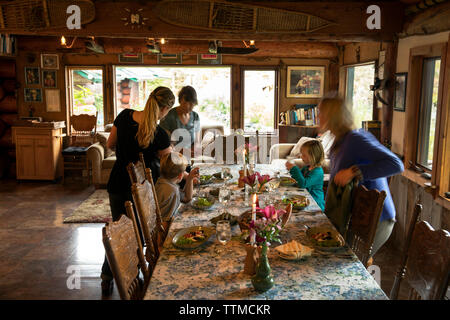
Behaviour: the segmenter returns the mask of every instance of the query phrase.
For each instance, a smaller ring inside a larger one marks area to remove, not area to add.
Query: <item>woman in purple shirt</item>
[[[384,146],[370,133],[361,129],[357,130],[354,129],[353,118],[351,112],[346,107],[342,99],[336,98],[324,98],[319,105],[319,123],[321,132],[328,130],[336,137],[330,152],[330,181],[334,181],[338,186],[344,186],[348,183],[355,177],[359,177],[361,184],[365,186],[368,190],[375,189],[380,191],[384,190],[387,195],[384,204],[383,209],[374,240],[372,255],[374,255],[378,250],[388,239],[391,234],[395,221],[395,209],[387,181],[387,177],[403,172],[404,168],[403,164],[400,159]]]

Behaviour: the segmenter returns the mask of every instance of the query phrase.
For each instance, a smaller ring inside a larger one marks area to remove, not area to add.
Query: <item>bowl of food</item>
[[[251,210],[247,210],[239,216],[237,220],[241,231],[242,232],[250,229],[249,225],[252,220],[252,212]],[[263,213],[257,211],[256,214],[256,218],[258,219],[263,217]]]
[[[214,197],[210,195],[205,195],[207,196],[198,197],[194,197],[192,200],[192,205],[195,209],[202,210],[210,210],[213,206],[215,202],[215,198]]]
[[[213,177],[213,175],[200,175],[200,185],[204,185],[212,183]]]
[[[335,230],[330,227],[311,227],[306,232],[307,235],[317,247],[332,249],[337,249],[342,247],[345,245],[345,241],[338,231]]]
[[[187,228],[181,230],[176,233],[172,240],[172,244],[176,247],[184,249],[193,249],[198,247],[204,244],[211,236],[215,231],[211,228],[200,226],[196,226]]]
[[[304,210],[310,203],[309,199],[306,197],[301,195],[298,195],[294,196],[284,196],[282,199],[282,203],[285,204],[292,204],[293,208],[293,210],[297,211]]]
[[[296,180],[291,177],[288,176],[284,176],[280,178],[280,186],[293,186],[297,185],[297,184]]]

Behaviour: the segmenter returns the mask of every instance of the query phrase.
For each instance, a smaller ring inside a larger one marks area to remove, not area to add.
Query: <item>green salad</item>
[[[212,205],[214,203],[210,201],[206,198],[201,197],[199,198],[198,199],[196,203],[197,206],[202,206],[207,207]]]

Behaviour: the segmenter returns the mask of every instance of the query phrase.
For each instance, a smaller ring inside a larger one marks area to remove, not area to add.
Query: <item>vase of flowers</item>
[[[242,180],[244,183],[250,187],[250,192],[251,194],[264,192],[266,189],[265,185],[271,180],[272,180],[269,175],[260,175],[258,171],[254,173],[243,177]]]
[[[274,280],[271,273],[271,269],[267,255],[268,248],[273,242],[277,242],[281,243],[280,234],[281,228],[281,219],[285,211],[283,210],[276,210],[274,206],[270,205],[262,209],[257,209],[263,213],[263,217],[259,219],[253,220],[250,223],[250,239],[254,234],[256,243],[261,246],[261,251],[256,270],[256,274],[251,279],[252,284],[257,291],[263,292],[269,290],[274,284]]]

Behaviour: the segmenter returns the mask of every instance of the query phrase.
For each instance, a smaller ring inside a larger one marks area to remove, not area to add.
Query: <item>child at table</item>
[[[321,142],[318,140],[312,140],[304,143],[301,148],[301,157],[306,166],[300,169],[298,166],[290,162],[286,162],[286,167],[292,176],[297,182],[298,187],[307,189],[308,191],[320,207],[323,212],[325,205],[323,187],[324,173],[321,166],[324,159],[324,151]]]
[[[160,161],[160,167],[161,175],[155,185],[157,198],[161,213],[161,216],[164,228],[167,230],[173,217],[176,215],[181,202],[186,203],[191,201],[193,193],[193,185],[194,179],[199,178],[199,173],[198,168],[192,169],[186,178],[186,183],[182,191],[178,184],[183,178],[188,162],[186,158],[181,154],[177,152],[172,152],[163,156]]]

